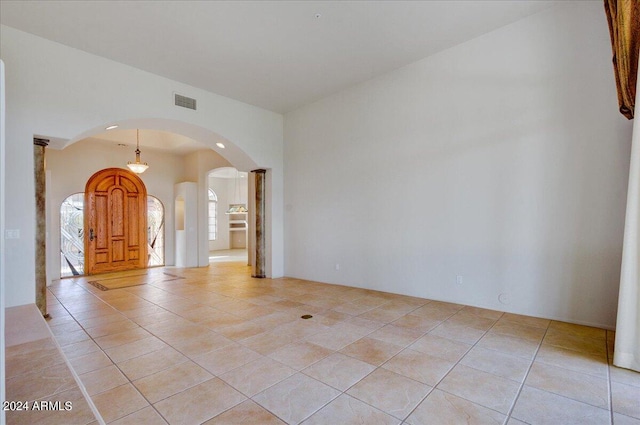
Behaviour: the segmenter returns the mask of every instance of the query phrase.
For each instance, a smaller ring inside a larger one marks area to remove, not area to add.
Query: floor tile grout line
[[[545,337],[549,328],[548,324],[543,337],[539,343],[531,360],[529,366],[525,375],[512,404],[509,414],[506,419],[508,421],[510,418],[516,403],[521,394],[522,389],[524,388],[524,384],[535,362],[543,343]],[[442,382],[451,371],[455,367],[460,363],[469,352],[471,350],[476,347],[479,342],[496,324],[500,319],[496,319],[494,323],[491,328],[484,332],[483,336],[478,339],[462,356],[447,372],[429,392],[425,396],[416,406],[416,407],[420,405],[429,395],[433,390],[435,388]],[[216,309],[212,305],[199,303],[194,298],[196,295],[197,290],[185,296],[185,292],[170,292],[166,291],[162,288],[156,288],[160,290],[167,292],[170,297],[174,297],[184,299],[190,302],[208,307],[208,308],[212,308]],[[150,303],[162,309],[178,316],[186,320],[195,324],[196,325],[200,324],[189,319],[182,316],[182,314],[174,311],[168,310],[163,306],[155,303],[134,292],[125,291],[130,295]],[[608,366],[607,373],[607,377],[609,393],[609,406],[610,416],[612,419],[613,412],[611,406],[612,401],[611,388],[611,366],[609,363],[610,358],[610,354],[607,347],[607,365]],[[244,296],[236,299],[237,293],[229,294],[231,293],[218,293],[213,289],[203,287],[202,290],[208,293],[219,294],[217,295],[228,297],[231,299],[244,302],[247,302]],[[107,304],[116,311],[132,322],[146,330],[144,326],[140,325],[133,319],[129,317],[119,310],[110,305],[109,302],[102,299],[95,294],[91,293],[91,291],[87,291],[86,289],[82,288],[84,291],[89,292],[94,296],[100,299],[100,301]],[[389,359],[388,359],[380,365],[375,368],[373,372],[377,370],[383,366],[408,348],[410,348],[411,344],[406,345],[402,344],[404,347],[397,353]],[[378,306],[372,308],[368,310],[357,315],[351,316],[350,314],[350,318],[362,318],[359,316],[366,315],[370,311],[374,309],[382,307],[392,302],[392,300],[389,300],[384,303]],[[262,294],[265,296],[273,296],[277,294],[279,295],[280,299],[285,300],[290,299],[286,297],[282,298],[282,294],[275,292],[263,292]],[[394,323],[392,322],[387,322],[383,320],[381,323],[381,328]],[[371,328],[368,334],[361,337],[360,339],[368,336],[377,330]],[[403,314],[405,316],[420,308],[419,306]],[[436,327],[440,325],[448,320],[458,312],[456,312],[448,317],[444,321],[439,323]],[[423,337],[433,331],[435,327],[430,330],[422,335],[418,339]],[[315,412],[310,415],[310,416],[315,414],[326,406],[326,404]],[[334,309],[324,309],[323,307],[323,314]],[[361,299],[365,297],[369,296],[369,294],[363,295],[356,299]],[[304,369],[298,371],[296,368],[296,373],[302,373],[306,375],[303,371]],[[71,317],[77,322],[74,315],[70,314],[70,318]],[[340,391],[341,394],[345,394],[348,389],[344,391]],[[82,329],[86,331],[85,326],[80,325]],[[307,338],[302,338],[298,341],[305,341]],[[608,348],[608,346],[610,343],[608,339],[607,339],[606,343]],[[374,406],[368,405],[375,409],[380,410]],[[504,317],[504,313],[502,313],[500,318]],[[462,311],[464,307],[457,311],[459,312]],[[89,334],[89,339],[94,340]],[[194,288],[198,288],[198,286],[194,284]],[[333,352],[339,352],[339,350],[333,350]],[[161,337],[158,338],[165,342]],[[403,422],[409,417],[411,413],[407,417]],[[157,336],[150,332],[151,335]],[[178,352],[183,353],[179,349]],[[187,358],[192,359],[188,355]],[[64,308],[64,306],[61,302],[62,307]],[[170,306],[170,303],[165,304]],[[275,382],[272,386],[277,384]],[[263,355],[261,356],[269,358]],[[310,377],[314,380],[315,378]],[[412,379],[411,377],[407,379]],[[573,399],[568,397],[567,397],[569,399]],[[321,359],[317,361],[321,361]],[[226,311],[223,312],[227,313]],[[65,309],[68,312],[66,308]]]
[[[314,411],[310,414],[305,417],[301,420],[296,423],[296,424],[300,424],[304,422],[304,421],[308,419],[312,416],[320,411],[325,407],[342,395],[343,394],[338,394],[338,395],[332,398],[316,410]]]
[[[357,400],[365,404],[374,409],[390,416],[393,417],[395,416],[389,414],[374,406],[350,394],[347,394],[347,391],[352,388],[367,377],[382,367],[382,364],[374,367],[376,368],[361,378],[356,382],[345,390],[344,391],[340,389],[334,387],[328,384],[318,380],[315,378],[305,373],[304,370],[316,364],[330,356],[330,355],[324,357],[300,370],[295,370],[295,373],[290,376],[294,376],[296,373],[300,373],[312,379],[317,381],[322,384],[339,391],[340,394],[312,413],[308,416],[304,418],[301,422],[308,419],[312,416],[317,413],[340,396],[345,395],[349,397],[352,397]],[[287,377],[273,384],[251,397],[248,398],[266,409],[266,407],[259,404],[257,401],[253,400],[253,397],[257,396],[257,395],[262,393],[270,388],[289,378],[291,378]],[[371,330],[372,331],[353,342],[354,343],[364,338],[373,333],[379,329],[391,323],[387,323],[377,329]],[[333,352],[332,354],[339,353],[340,350],[332,350]],[[428,331],[421,335],[418,339],[430,332]],[[354,316],[347,314],[351,317],[348,318],[360,317],[358,316],[360,315]],[[298,341],[303,341],[303,342],[307,340],[307,338],[303,338]],[[272,360],[276,361],[278,360],[272,359],[268,356],[264,356]],[[346,354],[342,354],[348,357],[355,358],[350,356]],[[421,307],[421,306],[413,309],[411,312]],[[274,412],[269,411],[278,417],[280,417],[274,413]],[[243,366],[239,366],[238,368],[232,369],[235,370]],[[343,320],[336,323],[345,322]],[[234,387],[238,391],[242,393],[240,390]],[[432,388],[427,394],[427,395],[431,392]],[[403,349],[399,351],[401,352],[405,349]],[[404,420],[398,419],[402,422]],[[334,311],[329,309],[328,311]],[[414,380],[416,382],[420,382],[415,380]],[[230,383],[229,385],[233,387]],[[423,305],[427,305],[427,303]],[[365,314],[366,313],[360,313]],[[408,314],[410,313],[405,313]],[[410,379],[412,378],[407,378]]]
[[[131,380],[118,365],[104,350],[95,340],[92,336],[87,333],[89,337],[89,339],[93,341],[98,347],[101,352],[111,361],[113,366],[117,368],[119,372],[123,375],[128,382],[134,389],[149,405],[151,407],[164,419],[166,420],[162,414],[157,410],[153,403],[150,402],[145,395],[141,393]],[[58,301],[74,320],[75,321],[82,327],[82,326],[77,320],[73,314],[71,314],[60,300],[50,291],[56,298]],[[89,395],[88,392],[83,392],[84,395],[91,400],[92,406],[93,404],[93,400],[92,396]],[[142,408],[128,414],[129,415],[122,416],[124,417],[128,416],[134,413],[136,413],[143,409],[147,407],[148,406],[146,406]],[[64,355],[66,360],[67,360],[69,367],[72,368],[71,363],[70,365],[70,360],[66,359],[66,355]],[[110,390],[105,390],[105,391],[92,395],[96,396]],[[109,305],[109,306],[113,308],[107,301],[101,300],[102,301]],[[72,282],[76,285],[79,286],[83,289],[85,290],[87,289],[83,288],[75,282]],[[79,376],[80,375],[77,375],[79,380],[81,380]],[[116,309],[116,310],[122,314],[119,310]],[[127,319],[131,321],[131,319],[127,318]],[[96,406],[96,411],[98,411],[97,408]],[[61,351],[63,350],[60,347]],[[56,343],[57,345],[57,341],[56,339]],[[126,344],[122,344],[120,345],[124,345]],[[110,347],[113,348],[115,347]],[[90,354],[92,353],[87,353]],[[136,356],[139,357],[141,356]],[[125,385],[127,384],[122,384]],[[122,418],[117,418],[120,419]]]
[[[104,425],[105,423],[104,419],[98,409],[95,405],[92,399],[79,376],[72,367],[70,359],[68,359],[62,348],[53,334],[47,323],[47,328],[51,336],[50,336],[63,358],[82,394],[96,418],[99,424]],[[71,315],[66,308],[55,295],[50,291],[49,291],[69,314]]]
[[[460,357],[447,371],[438,381],[431,389],[401,421],[404,423],[418,408],[426,399],[451,372],[462,360],[478,343],[482,338],[490,332],[498,321],[504,316],[504,311],[496,321],[492,325],[489,329],[488,329],[478,338],[474,344],[470,344],[470,346]],[[452,314],[433,328],[428,331],[425,335],[430,334],[432,331],[455,315],[465,307]],[[466,400],[473,403],[478,404],[470,400]],[[451,341],[462,342],[457,340],[453,340]],[[440,337],[441,338],[449,339],[450,338]],[[441,391],[445,390],[439,389]]]
[[[333,398],[297,423],[302,423],[340,397],[344,395],[345,396],[353,398],[374,409],[375,410],[399,420],[402,422],[402,420],[384,411],[377,407],[370,404],[365,401],[360,399],[353,395],[347,393],[347,391],[371,374],[380,368],[380,365],[371,372],[363,377],[344,391],[332,386],[304,373],[302,370],[298,371],[292,375],[270,386],[251,397],[247,398],[264,408],[276,416],[284,421],[284,418],[282,418],[255,400],[253,398],[289,378],[293,376],[297,373],[301,373],[307,377],[336,390],[340,393],[337,396]],[[241,390],[235,389],[239,391]]]
[[[337,390],[341,392],[340,396],[336,397],[336,399],[342,395],[348,396],[353,398],[361,402],[374,409],[392,417],[399,420],[404,424],[404,420],[396,417],[365,401],[351,394],[347,393],[350,389],[354,387],[359,383],[378,370],[382,368],[382,366],[402,352],[415,342],[415,341],[400,350],[399,352],[395,354],[389,359],[385,361],[379,365],[370,365],[375,367],[373,370],[362,377],[346,389],[344,390],[339,389],[332,386],[331,385],[318,380],[321,383]],[[345,356],[353,359],[363,361],[354,357],[353,357],[348,354],[342,353],[339,351],[349,345],[348,343],[346,346],[334,351],[333,355],[334,354],[341,354]],[[355,341],[351,343],[352,344],[370,335],[383,327],[392,323],[390,322],[375,330],[374,330]],[[321,361],[321,360],[312,364],[308,366],[299,372],[317,381],[317,379],[304,373],[304,370],[308,368]],[[404,375],[398,374],[399,375],[418,383],[422,385],[429,385],[421,382],[409,377],[405,377]],[[434,387],[432,387],[427,393],[420,401],[418,405],[430,394]],[[415,340],[416,341],[421,338],[428,334],[431,331],[427,331]],[[410,311],[412,312],[421,307],[421,306]],[[309,417],[318,412],[320,409],[309,416]],[[360,317],[358,316],[350,316],[353,317]],[[385,340],[380,342],[386,342]],[[388,371],[394,373],[396,372],[390,371]],[[307,417],[305,420],[309,418]]]
[[[525,374],[520,384],[509,410],[504,423],[507,424],[511,418],[517,402],[525,385],[525,383],[534,364],[537,356],[546,336],[551,324],[550,320],[545,330],[544,334],[540,340],[532,358]]]
[[[29,370],[7,379],[9,381],[19,379],[24,379],[25,375],[28,375],[42,372],[43,370],[65,366],[73,379],[73,381],[78,390],[82,393],[83,397],[87,398],[86,389],[80,383],[79,377],[66,358],[54,335],[47,336],[24,344],[27,344],[38,341],[50,340],[57,352],[56,354],[63,360],[59,363],[48,367],[46,366],[37,370]],[[74,387],[68,388],[62,387],[54,388],[53,392],[35,396],[19,397],[23,399],[26,398],[33,401],[40,400],[45,400],[69,391],[73,391]],[[94,414],[94,417],[97,410],[89,401],[87,401],[90,408]],[[98,421],[102,418],[96,415],[95,419],[88,422],[87,423]],[[21,344],[17,344],[16,346],[23,345]]]
[[[544,362],[536,358],[544,342],[544,337],[536,352],[531,364],[531,369],[535,363],[538,362],[549,368],[555,368],[565,370],[565,371],[579,375],[584,375],[603,381],[608,382],[608,379],[603,377],[584,372],[566,368],[566,367]],[[602,407],[598,405],[585,401],[573,397],[554,390],[544,389],[535,387],[531,387],[540,391],[582,404],[593,407],[597,409],[611,411],[612,409]],[[582,351],[549,344],[552,347],[561,349],[577,353],[581,353]],[[607,343],[605,339],[605,348]],[[609,366],[607,360],[607,369]],[[529,373],[525,377],[525,381]]]
[[[437,388],[440,383],[445,379],[456,366],[460,364],[460,363],[469,352],[474,349],[477,345],[493,328],[504,315],[504,311],[499,318],[495,320],[492,326],[484,332],[482,336],[473,344],[471,346],[458,360],[447,372],[433,387],[432,391],[436,389],[440,391],[445,392],[454,396],[465,400],[471,403],[476,404],[504,415],[505,414],[494,409],[480,404],[455,394],[453,394],[443,389]],[[409,417],[419,406],[427,397],[425,397],[412,411],[405,419],[406,421]],[[508,419],[505,415],[505,424]],[[480,371],[483,372],[488,373],[490,372]]]
[[[156,374],[167,370],[180,364],[190,361],[197,365],[191,357],[187,355],[183,352],[179,350],[171,344],[166,341],[143,326],[136,324],[140,327],[172,348],[181,354],[185,356],[185,360],[156,372],[146,376],[151,376]],[[166,420],[166,419],[156,408],[154,404],[149,401],[145,395],[141,393],[135,385],[133,381],[129,378],[116,362],[115,362],[109,357],[113,364],[123,375],[136,390],[162,418]],[[156,403],[178,394],[182,392],[192,388],[202,383],[201,382],[192,386],[182,390],[177,393],[160,400],[159,399]],[[158,305],[151,301],[148,301],[166,311],[170,311],[166,309],[162,306]],[[129,360],[143,356],[150,353],[146,353],[126,360]],[[138,296],[128,291],[124,291],[132,295],[142,299],[145,299]],[[218,377],[214,374],[212,374],[212,379]],[[181,317],[178,313],[170,312]],[[127,317],[128,320],[133,321],[132,319]],[[109,356],[108,355],[105,351],[105,355]],[[138,411],[130,413],[132,414]],[[208,373],[212,373],[210,372],[207,370]],[[126,345],[125,343],[121,345]],[[110,348],[115,348],[114,346]],[[184,297],[178,296],[182,298]],[[159,350],[155,350],[154,352]],[[121,312],[120,310],[117,311]],[[207,369],[202,368],[205,370]],[[155,285],[150,285],[153,286]]]
[[[105,353],[104,353],[112,362],[112,363],[123,375],[135,389],[149,404],[162,418],[166,420],[166,419],[156,408],[153,403],[152,403],[142,394],[140,392],[137,388],[129,378],[120,368],[117,363],[113,362],[113,360]],[[190,361],[194,362],[195,363],[191,357],[187,356],[187,355],[176,348],[171,344],[164,340],[159,336],[154,334],[153,333],[142,326],[141,326],[136,323],[139,327],[141,327],[151,334],[170,346],[175,349],[182,354]],[[132,319],[124,315],[121,311],[116,308],[113,307],[108,301],[101,299],[100,300],[108,305],[112,308],[113,308],[121,314],[130,321],[131,321],[134,323]],[[180,393],[196,386],[200,384],[197,384],[181,391],[166,398],[165,399]],[[65,305],[61,303],[62,305],[76,322],[77,322],[77,319],[63,306]],[[218,375],[213,374],[212,378],[211,379],[217,378],[220,379]],[[139,411],[143,409],[140,409],[127,415],[125,417],[138,412]],[[151,303],[160,307],[161,308],[167,310],[162,306],[158,305],[151,301],[150,300]],[[93,337],[87,333],[87,334],[91,340],[95,341]],[[124,291],[129,293],[132,295],[138,297],[136,296],[138,295],[128,292],[130,291]],[[180,297],[180,298],[184,298],[183,296],[177,295],[172,294],[172,295]],[[181,317],[180,314],[173,312],[169,311],[172,313],[177,315]],[[98,345],[98,346],[103,353],[104,351],[100,345]],[[317,410],[319,411],[321,409],[326,405],[324,405]],[[97,295],[93,294],[91,294],[98,298]],[[231,408],[235,407],[237,404],[233,406],[229,408]],[[145,298],[139,297],[138,298],[144,299]],[[82,326],[79,322],[78,324],[82,327]],[[249,397],[247,397],[247,399],[252,399]],[[81,288],[84,289],[85,291],[87,290],[85,288]],[[333,399],[329,401],[329,402],[333,401]],[[311,413],[314,414],[318,411],[315,412]],[[267,356],[262,356],[262,355],[260,356],[265,357]],[[272,386],[277,384],[278,383],[272,385]],[[87,291],[87,292],[91,292],[89,291]],[[60,302],[59,299],[58,302]],[[238,341],[233,341],[236,342]],[[165,370],[167,369],[162,369]],[[299,372],[301,371],[296,371]],[[239,392],[242,394],[240,391]]]

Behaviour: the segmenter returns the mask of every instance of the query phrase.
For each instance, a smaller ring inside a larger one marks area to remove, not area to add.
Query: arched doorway
[[[84,275],[84,191],[68,196],[62,203],[60,207],[60,278]],[[164,206],[158,198],[152,195],[147,195],[147,232],[148,254],[148,267],[162,266],[165,262],[165,215]]]
[[[92,274],[146,268],[147,264],[147,200],[146,187],[140,178],[133,172],[120,168],[109,168],[97,172],[87,180],[85,191],[85,227],[84,231],[85,265],[85,274]]]
[[[156,178],[158,169],[164,173],[165,167],[172,165],[172,161],[161,163],[153,159],[153,146],[142,143],[155,138],[141,136],[141,147],[144,159],[150,163],[150,169],[142,176],[146,185],[149,181],[165,207],[164,238],[165,257],[164,264],[174,265],[176,258],[176,236],[174,230],[175,213],[173,204],[175,199],[173,187],[176,182],[189,181],[197,183],[198,217],[196,228],[198,235],[206,234],[207,222],[207,204],[199,200],[206,198],[206,177],[208,172],[213,169],[226,166],[234,167],[242,172],[248,172],[257,167],[256,163],[233,143],[208,129],[178,121],[165,119],[138,119],[118,122],[120,130],[130,130],[134,132],[133,140],[135,141],[135,128],[174,132],[201,142],[204,149],[221,156],[219,163],[212,163],[195,158],[184,163],[185,174],[177,179],[169,182],[167,178],[160,181]],[[105,133],[105,125],[94,128],[68,141],[58,140],[47,148],[49,152],[63,152],[66,156],[59,167],[70,175],[61,178],[54,172],[52,180],[54,186],[60,184],[66,189],[55,189],[50,200],[52,205],[60,205],[68,194],[74,191],[82,192],[82,187],[77,187],[77,181],[85,181],[97,169],[125,165],[132,155],[128,145],[123,147],[118,143],[111,142],[110,151],[99,150],[100,153],[93,151],[99,147],[93,144],[94,138]],[[60,218],[58,209],[54,207],[48,223],[54,226],[49,251],[51,278],[56,279],[61,268],[60,233],[54,230],[59,226]],[[197,242],[199,259],[197,266],[208,266],[209,260],[208,239],[199,235]],[[255,246],[250,213],[248,218],[249,260]],[[250,210],[254,194],[250,184],[248,206]],[[271,197],[270,192],[266,202],[271,213]],[[67,165],[71,160],[77,165],[71,170]],[[270,238],[271,225],[269,221],[266,237]],[[278,244],[277,239],[266,246],[270,252],[272,243]],[[88,148],[76,149],[76,146],[83,144]],[[120,152],[126,152],[126,158],[122,159]],[[279,263],[280,250],[274,262]],[[216,143],[224,144],[226,148],[219,148]],[[267,264],[272,264],[269,251]],[[181,153],[180,161],[188,157]],[[271,276],[271,271],[268,265],[267,276]],[[281,273],[280,267],[276,267],[276,273]],[[254,181],[251,173],[248,180]],[[224,211],[220,210],[218,214],[223,215]],[[278,213],[274,218],[280,220]],[[165,148],[158,146],[156,150]]]
[[[226,262],[243,262],[248,265],[248,238],[249,234],[248,193],[248,173],[240,171],[233,167],[219,167],[207,172],[208,233],[207,231],[209,258],[209,263]]]

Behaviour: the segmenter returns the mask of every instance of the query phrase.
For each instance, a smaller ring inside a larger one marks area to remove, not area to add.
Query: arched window
[[[84,193],[76,193],[66,198],[63,202],[60,208],[60,243],[61,265],[61,277],[76,276],[84,274],[84,214],[83,210],[84,204]]]
[[[147,204],[148,248],[148,254],[149,258],[148,262],[148,266],[160,266],[164,265],[164,207],[161,201],[154,196],[148,195],[147,198]]]
[[[216,240],[217,236],[217,196],[215,192],[210,188],[208,191],[208,237],[210,241]]]

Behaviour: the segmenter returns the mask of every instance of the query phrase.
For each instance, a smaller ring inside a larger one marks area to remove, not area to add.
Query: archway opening
[[[161,119],[135,119],[118,122],[120,129],[154,129],[159,131],[174,132],[182,136],[193,138],[201,144],[204,151],[217,155],[220,161],[211,164],[207,162],[200,163],[200,158],[183,162],[184,174],[174,181],[160,185],[166,193],[158,193],[157,197],[164,205],[165,213],[163,227],[166,231],[159,234],[154,246],[164,245],[164,262],[153,256],[158,264],[175,265],[176,259],[176,237],[174,229],[176,195],[174,186],[179,182],[194,182],[197,186],[198,209],[196,231],[198,235],[198,261],[196,265],[201,267],[209,264],[208,237],[202,237],[203,228],[207,232],[207,202],[202,202],[207,196],[207,175],[209,171],[227,166],[243,174],[258,167],[255,162],[230,141],[207,129],[175,120]],[[133,147],[129,144],[122,146],[112,141],[109,147],[102,154],[94,149],[97,136],[105,133],[106,125],[97,127],[67,141],[53,137],[48,149],[54,157],[53,152],[65,152],[70,151],[60,168],[65,168],[64,172],[70,175],[60,178],[56,174],[51,179],[54,187],[62,183],[63,191],[59,189],[52,197],[47,193],[51,205],[60,205],[70,193],[79,192],[83,189],[75,186],[75,182],[84,180],[98,169],[115,166],[122,167],[132,158]],[[48,219],[48,225],[53,227],[49,243],[50,279],[58,278],[57,274],[62,270],[62,263],[66,262],[60,253],[60,233],[55,231],[61,221],[60,210],[54,207]],[[154,158],[158,150],[145,144],[146,140],[142,133],[140,143],[144,161],[149,162],[150,168],[141,176],[146,183],[158,171],[164,174],[165,167]],[[93,160],[112,160],[117,156],[124,156],[124,159],[118,159],[116,163],[104,163],[92,165]],[[251,225],[248,224],[245,238],[249,239],[248,245],[253,246]],[[218,217],[225,216],[223,209],[228,207],[228,203],[218,205]],[[82,155],[74,153],[83,142],[87,147]],[[70,161],[76,164],[73,168],[67,167]],[[74,275],[67,266],[66,274]],[[180,161],[191,154],[182,154]],[[218,142],[226,147],[220,149]],[[249,199],[255,195],[248,193]],[[153,181],[149,187],[154,187]],[[246,203],[251,205],[251,199]]]
[[[249,191],[248,184],[248,173],[240,171],[233,167],[219,167],[207,172],[208,235],[209,263],[226,262],[241,262],[248,264],[249,213],[248,206]]]

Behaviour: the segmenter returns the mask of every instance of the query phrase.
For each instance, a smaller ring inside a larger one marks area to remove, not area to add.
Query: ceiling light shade
[[[248,213],[248,209],[246,208],[246,204],[238,203],[240,200],[240,189],[238,185],[239,171],[235,169],[236,174],[234,180],[234,193],[235,199],[237,203],[230,204],[228,209],[224,214],[244,214]]]
[[[243,214],[248,213],[248,209],[246,208],[245,204],[230,204],[229,209],[224,213],[227,214]]]
[[[130,170],[136,174],[140,174],[147,170],[148,166],[149,167],[147,163],[142,163],[140,160],[139,139],[139,130],[137,130],[137,138],[136,136],[137,142],[136,149],[135,154],[136,152],[136,158],[135,162],[128,162],[127,165]]]

